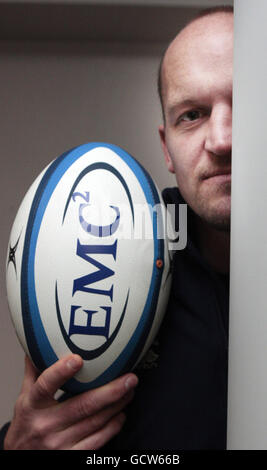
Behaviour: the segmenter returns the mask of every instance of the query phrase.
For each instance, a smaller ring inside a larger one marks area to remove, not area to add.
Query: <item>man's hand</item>
[[[21,391],[15,406],[14,416],[6,436],[4,444],[5,450],[28,449],[48,450],[65,449],[82,450],[99,449],[121,430],[126,416],[122,411],[134,396],[134,388],[137,384],[138,378],[131,372],[99,388],[85,392],[60,403],[54,397],[57,390],[81,368],[83,362],[79,355],[70,355],[58,361],[39,375],[29,359],[25,357],[25,375]]]

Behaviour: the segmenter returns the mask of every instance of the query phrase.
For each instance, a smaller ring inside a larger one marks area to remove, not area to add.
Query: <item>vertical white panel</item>
[[[233,125],[232,199],[231,252],[230,328],[229,349],[228,429],[228,449],[267,449],[267,26],[267,0],[235,0],[234,90]]]

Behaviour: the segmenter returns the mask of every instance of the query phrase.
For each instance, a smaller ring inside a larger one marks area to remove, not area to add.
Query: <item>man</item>
[[[165,124],[158,129],[168,170],[175,173],[179,189],[164,190],[165,203],[185,202],[189,205],[188,242],[186,249],[175,254],[173,269],[173,284],[166,316],[153,350],[153,361],[142,364],[134,373],[128,374],[100,388],[58,403],[54,398],[55,393],[65,381],[72,377],[82,365],[82,359],[75,355],[64,358],[39,375],[27,358],[22,390],[15,407],[15,413],[4,440],[4,449],[98,449],[104,447],[108,449],[224,449],[226,444],[227,358],[230,227],[232,87],[233,14],[229,8],[208,11],[185,27],[170,44],[162,60],[159,85]]]

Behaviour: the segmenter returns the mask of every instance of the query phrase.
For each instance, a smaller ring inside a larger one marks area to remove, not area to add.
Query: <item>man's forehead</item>
[[[163,88],[170,86],[174,77],[174,73],[179,75],[179,81],[182,83],[183,75],[188,73],[189,68],[193,72],[194,58],[201,62],[204,67],[209,67],[209,61],[218,59],[218,64],[223,56],[227,52],[232,51],[233,42],[232,38],[233,32],[233,15],[228,13],[220,13],[200,18],[196,20],[181,31],[172,42],[166,51],[162,66],[162,72]],[[225,32],[231,39],[225,42]],[[225,51],[227,47],[229,51]]]
[[[170,44],[166,52],[165,57],[167,59],[169,55],[174,53],[175,51],[179,49],[182,51],[184,47],[189,46],[193,42],[201,47],[201,43],[205,40],[210,40],[215,42],[219,41],[220,36],[223,32],[227,31],[233,33],[233,14],[229,13],[218,13],[202,17],[195,20],[191,23],[181,30]]]

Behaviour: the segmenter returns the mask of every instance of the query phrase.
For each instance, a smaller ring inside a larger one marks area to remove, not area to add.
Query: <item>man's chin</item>
[[[205,207],[200,210],[198,214],[201,219],[207,224],[217,230],[221,232],[225,232],[230,233],[231,220],[230,209],[230,204],[221,204],[216,207],[210,208]]]
[[[211,220],[210,225],[215,229],[218,231],[228,233],[230,233],[230,220],[228,219],[221,219],[219,220]]]
[[[230,212],[228,211],[210,211],[210,213],[203,214],[203,218],[207,224],[211,226],[215,229],[219,231],[230,232],[231,221]]]

